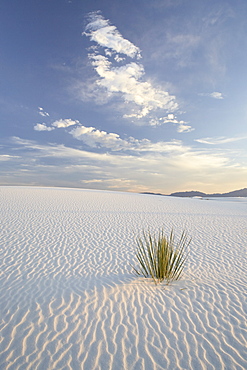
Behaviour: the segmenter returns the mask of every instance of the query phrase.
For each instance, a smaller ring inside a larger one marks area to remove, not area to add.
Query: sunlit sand
[[[83,369],[146,370],[157,369],[247,369],[246,287],[247,277],[247,199],[201,200],[93,190],[20,187],[0,187],[1,223],[0,227],[1,263],[0,298],[1,312],[0,369]],[[156,286],[151,280],[135,276],[130,265],[135,263],[136,237],[140,236],[143,229],[155,232],[162,227],[169,234],[172,228],[178,236],[184,229],[192,238],[189,257],[181,280],[168,286],[163,283]]]

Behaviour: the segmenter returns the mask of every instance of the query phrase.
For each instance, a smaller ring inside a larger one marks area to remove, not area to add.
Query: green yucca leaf
[[[169,284],[171,282],[180,278],[186,261],[188,257],[188,251],[187,249],[191,241],[187,239],[187,235],[184,230],[176,246],[175,245],[175,241],[173,229],[171,232],[169,238],[166,237],[162,229],[158,234],[158,239],[154,236],[152,236],[150,232],[146,233],[143,230],[143,239],[139,238],[137,240],[136,258],[139,263],[139,268],[132,267],[137,275],[142,275],[145,277],[151,277],[156,284],[164,280]]]

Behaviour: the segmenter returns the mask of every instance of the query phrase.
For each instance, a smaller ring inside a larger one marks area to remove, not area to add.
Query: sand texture
[[[246,299],[247,269],[247,199],[201,200],[114,192],[72,189],[20,187],[0,187],[0,237],[1,259],[0,298],[1,311],[0,352],[0,369],[65,369],[99,369],[130,370],[175,369],[200,370],[247,369],[247,304]],[[185,228],[192,238],[189,257],[182,280],[167,287],[164,283],[157,286],[150,280],[135,276],[129,263],[134,263],[135,239],[141,234],[142,229],[154,231],[162,227],[169,234],[172,227],[178,237]]]

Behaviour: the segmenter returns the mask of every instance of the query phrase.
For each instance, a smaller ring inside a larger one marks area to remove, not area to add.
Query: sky
[[[0,185],[56,186],[136,192],[156,192],[167,194],[177,191],[196,190],[208,193],[231,191],[247,187],[247,0],[79,0],[0,0]]]

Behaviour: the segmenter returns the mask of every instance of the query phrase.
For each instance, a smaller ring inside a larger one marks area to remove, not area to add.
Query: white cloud
[[[8,161],[12,159],[21,158],[19,156],[15,156],[4,154],[6,155],[0,155],[0,161]]]
[[[95,41],[100,46],[105,48],[104,53],[100,53],[98,49],[90,48],[91,52],[88,56],[91,61],[92,65],[100,78],[95,81],[94,85],[90,84],[90,89],[86,88],[87,91],[81,91],[80,96],[87,99],[94,98],[101,104],[115,98],[119,107],[123,108],[119,100],[120,98],[124,103],[124,107],[125,113],[122,117],[140,121],[142,118],[148,118],[143,124],[154,125],[156,118],[154,115],[157,110],[163,110],[173,112],[178,108],[175,96],[171,95],[166,91],[161,88],[153,86],[152,82],[144,80],[145,73],[143,65],[138,62],[123,63],[125,59],[118,54],[124,54],[129,57],[140,59],[140,49],[124,38],[122,36],[115,27],[110,25],[108,20],[105,20],[98,12],[90,14],[90,20],[87,26],[84,35],[89,36],[91,41]],[[121,66],[118,65],[121,61]],[[82,90],[85,89],[81,86]]]
[[[47,126],[45,123],[38,123],[34,126],[34,130],[39,131],[51,131],[56,129],[54,128],[64,128],[75,125],[79,124],[79,121],[70,119],[59,119],[61,120],[57,120],[52,123],[52,127]]]
[[[180,141],[162,142],[164,141],[153,143],[147,139],[140,140],[130,137],[127,139],[121,139],[119,135],[115,133],[109,133],[105,131],[98,130],[97,128],[82,125],[78,120],[65,119],[61,119],[53,122],[51,125],[53,127],[49,127],[44,124],[35,124],[34,129],[38,131],[49,131],[62,128],[66,128],[72,126],[77,126],[69,132],[75,139],[82,141],[87,145],[93,148],[102,148],[109,149],[113,151],[123,151],[150,152],[161,152],[179,151]],[[188,132],[192,130],[191,126],[187,125],[184,121],[179,121],[175,120],[174,115],[170,114],[170,118],[169,122],[173,122],[178,123],[178,132]]]
[[[96,128],[92,127],[78,126],[69,133],[75,138],[82,141],[91,147],[96,147],[97,145],[114,150],[120,150],[124,148],[126,144],[126,142],[120,138],[118,134],[112,133],[108,133],[104,131],[97,130]]]
[[[45,123],[39,124],[41,123],[37,123],[34,127],[34,130],[39,131],[51,131],[55,129],[52,127],[45,126],[47,125]]]
[[[165,117],[163,117],[159,119],[162,123],[170,123],[177,124],[177,132],[182,133],[186,132],[190,132],[194,130],[194,128],[191,128],[193,127],[187,124],[189,123],[182,120],[177,120],[174,114],[169,114]]]
[[[210,93],[199,93],[200,96],[206,96],[216,99],[224,99],[223,94],[220,92],[214,92]]]
[[[36,160],[39,158],[52,157],[60,159],[66,158],[70,158],[74,160],[82,158],[87,158],[96,159],[102,161],[104,161],[108,154],[101,154],[90,152],[85,151],[78,149],[64,146],[66,145],[60,144],[58,145],[54,144],[42,145],[33,140],[28,140],[22,139],[18,137],[12,137],[13,143],[22,147],[26,149],[31,152],[35,153]]]
[[[174,120],[175,116],[174,118],[174,114],[168,114],[167,117],[168,120]]]
[[[132,58],[135,57],[140,57],[140,49],[128,40],[124,39],[115,26],[111,25],[110,24],[109,20],[104,19],[98,12],[93,12],[89,14],[89,22],[86,27],[86,32],[84,32],[85,35],[90,37],[90,41],[94,41],[101,46],[110,49],[115,52],[124,54]]]
[[[184,122],[183,122],[179,123],[179,124],[177,128],[177,132],[181,133],[190,132],[194,130],[194,128],[191,128],[193,127],[189,125]]]
[[[139,119],[145,117],[152,111],[159,109],[174,111],[178,108],[178,104],[175,101],[175,96],[169,95],[168,92],[153,87],[150,82],[143,82],[139,80],[144,76],[144,70],[143,65],[133,62],[120,67],[113,67],[110,61],[104,56],[91,54],[90,58],[95,69],[101,79],[96,81],[97,85],[103,88],[107,91],[109,97],[120,95],[125,102],[134,104],[137,108],[135,108],[133,113],[123,115],[124,118],[135,118]]]
[[[93,127],[86,127],[81,125],[70,131],[70,134],[75,138],[82,141],[86,144],[91,147],[99,147],[107,149],[111,149],[113,151],[129,151],[133,153],[131,154],[142,152],[172,153],[184,151],[180,141],[176,140],[171,141],[167,142],[162,141],[154,143],[147,139],[140,140],[130,137],[127,139],[121,139],[119,135],[114,133],[108,133],[104,131],[100,131]]]
[[[116,62],[120,62],[125,60],[125,58],[123,58],[118,55],[117,54],[114,58],[114,59]]]
[[[199,139],[195,139],[195,141],[196,141],[203,144],[215,145],[224,144],[241,140],[247,139],[247,136],[245,136],[229,138],[222,136],[223,137],[214,138],[210,138],[210,137]]]
[[[45,112],[43,108],[42,107],[38,107],[39,111],[38,113],[42,116],[45,117],[49,117],[49,113]]]
[[[218,92],[214,92],[210,94],[211,97],[217,99],[224,99],[222,93]]]
[[[79,121],[70,119],[59,119],[61,120],[57,120],[52,123],[52,126],[58,128],[64,128],[75,125],[79,124]]]

